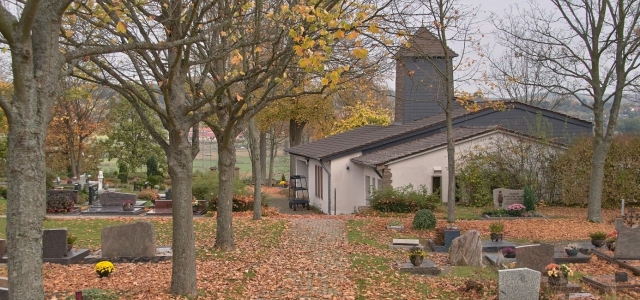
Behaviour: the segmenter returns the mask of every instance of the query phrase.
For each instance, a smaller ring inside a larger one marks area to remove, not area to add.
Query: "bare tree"
[[[567,99],[567,96],[555,92],[546,87],[558,86],[561,80],[558,75],[545,68],[541,63],[523,56],[517,52],[509,50],[497,57],[486,56],[489,62],[490,68],[487,73],[485,82],[489,86],[484,89],[485,94],[498,98],[513,100],[536,106],[553,110],[557,108],[561,103]]]
[[[561,83],[550,84],[538,83],[543,87],[557,90],[576,99],[593,113],[594,127],[594,137],[588,205],[588,220],[595,222],[602,222],[601,209],[601,199],[603,186],[604,164],[614,134],[623,95],[640,76],[638,69],[640,65],[640,38],[634,32],[640,23],[640,0],[551,0],[555,10],[546,10],[532,1],[527,9],[513,8],[506,18],[495,21],[500,43],[526,58],[540,63],[545,70],[556,74],[564,79]],[[604,105],[611,101],[610,109],[606,113]]]

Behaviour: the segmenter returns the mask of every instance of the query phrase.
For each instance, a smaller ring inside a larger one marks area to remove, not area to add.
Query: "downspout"
[[[323,169],[324,170],[327,172],[328,176],[328,212],[330,216],[331,214],[331,173],[330,171],[321,159],[319,159],[319,162]],[[335,211],[335,207],[334,210],[334,215],[336,214]]]

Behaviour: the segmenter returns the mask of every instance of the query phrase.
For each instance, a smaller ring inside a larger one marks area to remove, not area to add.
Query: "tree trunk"
[[[169,134],[169,144],[167,156],[168,169],[172,182],[172,196],[173,237],[172,247],[173,253],[172,264],[171,293],[175,295],[190,296],[197,296],[195,244],[192,205],[192,171],[193,167],[192,148],[188,140],[189,126],[184,126],[174,130]]]
[[[264,184],[264,178],[266,178],[266,165],[267,159],[266,161],[267,155],[267,133],[262,131],[261,130],[259,138],[261,140],[259,141],[260,147],[260,168],[261,172],[262,184]]]
[[[8,276],[9,299],[44,299],[44,292],[42,276],[42,246],[43,222],[45,215],[45,161],[44,148],[45,138],[43,121],[41,116],[25,116],[12,120],[8,135],[8,151],[9,155],[7,181],[8,185],[7,198],[7,223],[6,232],[7,236]],[[26,113],[36,113],[36,104],[32,103],[33,107]],[[32,95],[22,95],[16,90],[17,97],[37,97]]]
[[[68,147],[70,162],[72,174],[72,177],[77,178],[78,178],[79,181],[79,176],[78,171],[76,167],[76,159],[74,145],[74,140],[72,136],[69,136],[67,139],[68,143]]]
[[[301,122],[299,123],[295,120],[291,118],[289,126],[289,132],[290,148],[302,144],[302,136],[303,130],[307,122]],[[295,162],[294,155],[290,155],[290,175],[296,174],[295,167]]]
[[[271,129],[269,141],[270,143],[270,154],[269,165],[268,182],[270,186],[273,182],[274,177],[273,179],[275,161],[275,157],[277,153],[277,146],[276,139],[274,133],[273,126]]]
[[[588,221],[600,223],[602,222],[601,209],[604,173],[604,167],[605,161],[610,144],[598,137],[595,137],[593,147],[593,156],[591,162],[591,172],[588,199],[588,217],[587,215]]]
[[[262,153],[261,144],[263,144],[259,142],[259,135],[254,119],[250,119],[248,123],[248,129],[250,142],[249,143],[249,147],[251,147],[251,153],[250,157],[252,166],[252,175],[255,183],[254,186],[254,191],[253,195],[254,197],[253,220],[260,220],[262,215],[261,206],[261,196],[262,176],[261,159]]]
[[[456,218],[455,211],[455,194],[456,190],[455,185],[455,138],[453,135],[451,112],[452,108],[451,101],[448,101],[447,106],[446,118],[447,136],[447,153],[448,157],[447,161],[448,167],[448,183],[447,188],[448,192],[447,199],[447,222],[451,223],[455,222]]]
[[[236,161],[236,155],[234,145],[234,136],[227,131],[225,131],[223,136],[218,137],[218,159],[219,181],[218,201],[217,210],[217,222],[216,241],[214,247],[223,250],[228,251],[235,250],[232,223],[232,201],[233,191],[234,169]]]

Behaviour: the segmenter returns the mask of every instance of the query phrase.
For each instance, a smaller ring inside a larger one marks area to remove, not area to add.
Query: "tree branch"
[[[88,56],[127,51],[134,50],[140,50],[144,49],[149,50],[163,50],[187,44],[204,41],[204,36],[198,36],[196,37],[192,37],[170,42],[151,43],[151,42],[114,45],[95,46],[76,50],[70,51],[65,54],[65,58],[68,62],[73,59]]]
[[[4,6],[0,6],[0,32],[6,40],[9,45],[15,42],[15,38],[14,33],[12,29],[12,24],[17,23],[18,21],[15,16],[8,11]]]

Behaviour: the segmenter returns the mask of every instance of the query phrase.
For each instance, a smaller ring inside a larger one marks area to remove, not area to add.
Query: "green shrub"
[[[523,203],[526,208],[527,211],[534,211],[536,207],[535,200],[535,196],[532,189],[529,186],[525,186],[524,189]]]
[[[60,193],[55,193],[48,196],[46,201],[47,213],[70,212],[74,209],[74,201],[67,195]]]
[[[154,175],[147,177],[147,180],[151,186],[154,186],[159,185],[159,184],[164,182],[164,176],[160,175]]]
[[[397,188],[387,186],[373,191],[371,196],[370,203],[373,209],[385,212],[398,212],[402,213],[409,212],[414,212],[423,209],[433,210],[441,203],[440,196],[436,193],[428,194],[426,187],[422,185],[417,189],[413,189],[413,185],[409,184],[409,185]]]
[[[77,196],[77,203],[81,205],[86,204],[89,198],[89,195],[85,193],[80,192]]]
[[[197,199],[206,200],[210,200],[218,194],[218,186],[219,182],[218,178],[218,174],[213,172],[203,173],[195,173],[192,183],[192,195]],[[245,189],[247,185],[238,179],[234,179],[233,184],[233,195],[249,195],[249,192]]]
[[[118,300],[119,296],[114,292],[95,288],[90,288],[92,289],[88,289],[82,290],[82,299],[85,300]],[[66,297],[65,300],[71,300],[75,299],[75,295],[71,295]]]
[[[502,217],[509,216],[509,214],[506,209],[493,209],[489,210],[485,210],[483,213],[483,215],[487,215],[493,217]]]
[[[7,199],[7,188],[2,186],[0,186],[0,196],[1,196],[5,199]]]
[[[432,211],[427,209],[420,209],[422,210],[417,211],[414,217],[413,224],[413,228],[416,229],[426,230],[430,229],[434,229],[436,224],[436,218]]]

